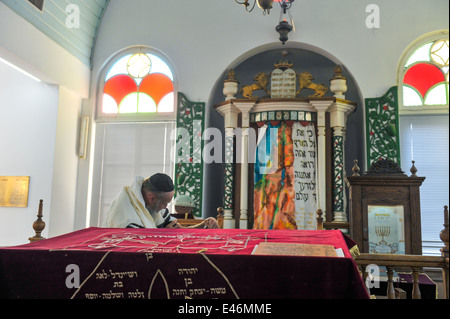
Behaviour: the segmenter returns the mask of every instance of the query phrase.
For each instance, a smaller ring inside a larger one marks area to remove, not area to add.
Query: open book
[[[341,248],[336,249],[331,245],[309,244],[292,243],[270,242],[261,242],[260,244],[256,245],[252,253],[252,254],[257,255],[279,255],[302,256],[316,256],[339,257],[345,257]]]

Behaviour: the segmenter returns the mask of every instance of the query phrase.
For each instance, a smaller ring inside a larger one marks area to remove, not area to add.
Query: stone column
[[[235,106],[241,111],[241,126],[242,130],[241,145],[241,156],[240,160],[241,166],[241,174],[240,197],[240,216],[239,229],[248,229],[248,177],[249,169],[248,171],[249,162],[248,158],[249,142],[250,111],[253,107],[256,101],[246,101],[241,103],[237,103],[234,101]]]
[[[317,180],[318,180],[317,195],[318,209],[321,209],[325,215],[326,209],[326,187],[327,183],[326,176],[326,138],[325,134],[326,126],[326,112],[333,101],[328,100],[324,101],[316,100],[310,101],[310,102],[317,112],[317,127],[318,131],[317,138],[317,147],[318,167],[316,168]]]

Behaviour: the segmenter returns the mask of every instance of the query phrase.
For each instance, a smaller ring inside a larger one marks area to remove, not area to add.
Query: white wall
[[[0,176],[30,176],[28,208],[18,208],[0,207],[0,246],[4,246],[27,243],[27,239],[35,234],[32,225],[36,218],[39,200],[44,199],[44,208],[45,220],[48,224],[48,213],[51,206],[52,184],[55,147],[55,141],[58,95],[57,87],[43,83],[39,83],[33,80],[0,62]],[[47,236],[48,228],[44,230],[43,236]]]
[[[207,101],[213,85],[224,70],[236,60],[256,48],[273,43],[281,47],[275,27],[278,22],[280,9],[275,4],[270,14],[263,17],[261,10],[257,8],[251,13],[247,13],[243,7],[232,0],[188,1],[171,0],[161,1],[135,0],[127,1],[111,0],[100,27],[95,51],[93,70],[93,79],[95,79],[102,64],[115,52],[128,46],[140,44],[153,46],[166,54],[171,60],[177,71],[179,79],[179,90],[187,94],[188,98],[194,101]],[[380,0],[323,0],[319,1],[294,1],[291,11],[295,22],[296,31],[289,34],[289,43],[299,42],[318,47],[339,59],[355,77],[361,88],[364,97],[373,97],[383,95],[388,88],[396,83],[396,70],[398,61],[402,53],[411,42],[423,34],[440,29],[448,29],[448,0],[434,0],[430,1],[414,0],[402,1]],[[380,29],[370,29],[366,28],[366,7],[370,4],[377,4],[380,10]]]
[[[77,95],[63,87],[59,87],[59,95],[56,134],[53,172],[51,206],[51,214],[49,220],[49,236],[52,237],[73,231],[75,228],[75,209],[76,183],[78,171],[78,148],[80,120],[80,108],[82,99]],[[86,212],[82,210],[77,213],[82,214]]]
[[[44,199],[44,219],[46,226],[43,235],[52,237],[74,230],[76,188],[78,168],[78,158],[77,153],[79,122],[82,100],[89,96],[90,68],[77,59],[0,2],[0,56],[43,80],[41,83],[37,83],[0,62],[0,176],[30,176],[29,203],[28,208],[10,208],[0,207],[0,246],[26,243],[28,238],[34,235],[32,224],[37,214],[39,199]]]

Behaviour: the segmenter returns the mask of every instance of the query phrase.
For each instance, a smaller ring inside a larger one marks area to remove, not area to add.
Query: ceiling
[[[42,32],[85,64],[91,67],[91,59],[97,35],[97,31],[102,19],[105,10],[110,0],[43,0],[43,10],[41,11],[34,6],[31,2],[38,2],[40,1],[18,0],[0,0],[2,2]]]

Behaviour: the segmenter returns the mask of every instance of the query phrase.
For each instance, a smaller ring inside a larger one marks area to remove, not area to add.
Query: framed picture
[[[405,234],[404,211],[404,205],[391,205],[387,206],[377,205],[368,205],[367,210],[369,253],[388,254],[405,254]]]

